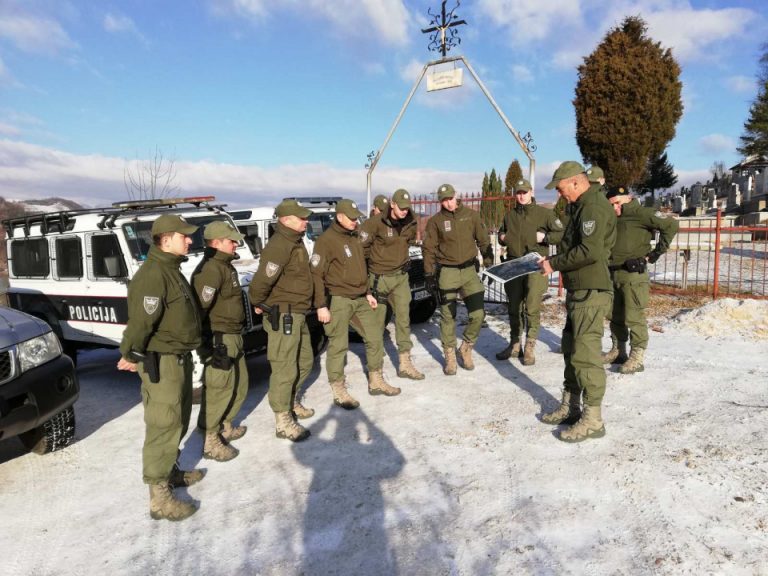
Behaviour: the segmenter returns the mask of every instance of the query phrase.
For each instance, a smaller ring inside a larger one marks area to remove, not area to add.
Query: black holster
[[[143,354],[135,351],[131,352],[132,359],[136,360],[142,364],[142,369],[147,375],[151,383],[158,384],[160,380],[159,367],[159,354],[156,352],[150,352],[148,351]]]
[[[228,353],[226,345],[223,341],[223,334],[219,332],[214,332],[213,337],[213,352],[210,363],[212,367],[222,370],[229,370],[232,366],[232,358],[228,356]]]

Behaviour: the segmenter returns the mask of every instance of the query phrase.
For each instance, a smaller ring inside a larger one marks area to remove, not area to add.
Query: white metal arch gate
[[[454,56],[426,63],[418,78],[405,101],[398,115],[385,139],[383,144],[376,153],[371,162],[367,172],[367,209],[371,210],[371,193],[372,175],[388,144],[421,82],[430,67],[440,64],[461,61],[465,66],[516,141],[529,160],[529,181],[535,190],[535,160],[533,152],[510,122],[464,56]]]

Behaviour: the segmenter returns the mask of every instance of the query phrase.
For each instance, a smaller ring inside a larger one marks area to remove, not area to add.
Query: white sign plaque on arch
[[[427,75],[427,92],[463,86],[463,68],[452,68],[445,70],[435,70],[428,74]]]

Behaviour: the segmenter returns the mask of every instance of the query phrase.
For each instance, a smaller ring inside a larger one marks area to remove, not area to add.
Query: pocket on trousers
[[[147,425],[162,429],[170,428],[181,423],[181,407],[179,403],[172,404],[161,402],[153,401],[150,396],[145,405],[144,416],[144,420]]]

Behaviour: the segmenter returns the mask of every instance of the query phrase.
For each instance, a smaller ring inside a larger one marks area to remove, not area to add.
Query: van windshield
[[[123,230],[132,255],[135,260],[142,261],[146,259],[149,249],[152,245],[151,230],[153,219],[148,221],[130,222],[123,225]],[[226,214],[207,214],[202,216],[184,216],[184,219],[192,225],[198,226],[198,230],[191,236],[192,243],[189,249],[189,254],[200,252],[204,251],[205,245],[203,234],[204,227],[211,222],[216,221],[225,221],[235,226]]]
[[[335,213],[327,212],[329,213],[314,213],[309,216],[306,234],[307,238],[315,242],[321,234],[330,227],[335,218]]]

